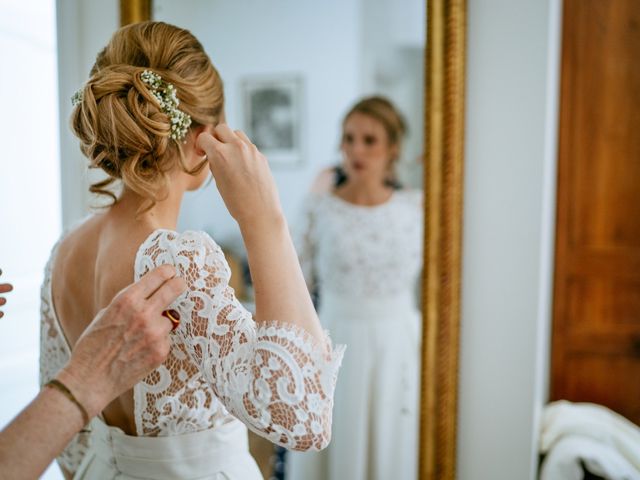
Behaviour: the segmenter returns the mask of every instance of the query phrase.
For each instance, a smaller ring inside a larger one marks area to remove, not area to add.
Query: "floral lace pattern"
[[[275,443],[294,450],[318,450],[324,448],[330,440],[333,393],[345,346],[332,347],[328,335],[322,343],[300,328],[285,322],[256,323],[249,312],[240,304],[229,285],[230,269],[220,248],[206,233],[189,231],[181,234],[168,230],[156,230],[139,248],[134,267],[136,281],[153,267],[171,263],[187,283],[187,291],[171,305],[180,313],[182,323],[172,336],[172,345],[168,359],[134,387],[134,412],[137,434],[141,436],[169,436],[209,429],[239,419],[255,432]],[[52,253],[42,289],[41,384],[52,378],[70,358],[70,351],[51,305],[50,285]],[[88,446],[86,435],[78,434],[58,460],[71,472],[76,470]]]
[[[170,356],[164,364],[134,387],[136,423],[139,435],[170,435],[213,428],[218,424],[238,418],[255,432],[282,446],[298,450],[321,449],[328,443],[330,436],[333,392],[343,348],[332,351],[327,337],[325,345],[318,345],[305,331],[285,323],[268,323],[257,326],[251,315],[238,301],[229,285],[230,271],[221,249],[207,234],[191,231],[180,234],[166,230],[158,230],[140,247],[135,264],[136,280],[156,266],[169,263],[175,265],[180,276],[186,280],[189,289],[172,306],[184,320],[174,334]]]
[[[304,213],[296,235],[296,245],[306,282],[311,286],[317,283],[320,289],[353,298],[378,298],[414,291],[422,263],[422,247],[423,217],[422,192],[418,190],[399,190],[384,204],[372,207],[353,205],[329,193],[310,196],[305,203]]]

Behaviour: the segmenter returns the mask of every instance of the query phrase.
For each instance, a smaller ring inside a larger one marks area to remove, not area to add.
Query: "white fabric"
[[[419,378],[421,316],[417,308],[416,288],[422,265],[422,194],[416,191],[397,191],[387,203],[374,207],[361,207],[349,204],[330,194],[311,197],[306,206],[306,220],[298,238],[301,261],[308,283],[318,285],[320,300],[319,314],[324,326],[331,329],[334,340],[348,344],[335,395],[333,435],[331,444],[322,452],[290,453],[288,457],[288,480],[372,480],[383,479],[412,480],[417,478]]]
[[[585,436],[570,434],[561,437],[552,447],[542,464],[540,474],[540,480],[583,480],[584,476],[583,463],[589,472],[609,480],[640,480],[640,473],[619,452],[609,445]]]
[[[547,454],[541,470],[541,480],[551,480],[576,478],[582,472],[581,463],[585,464],[592,473],[611,479],[640,479],[640,428],[621,416],[603,406],[586,403],[571,403],[567,401],[558,401],[545,406],[542,419],[540,442],[540,451]]]
[[[264,323],[257,325],[235,297],[229,285],[230,271],[221,249],[207,234],[200,232],[177,233],[169,230],[157,230],[141,245],[135,260],[134,276],[136,280],[149,270],[161,264],[174,264],[189,288],[171,307],[180,313],[182,323],[172,336],[172,347],[168,358],[164,363],[134,387],[134,414],[138,437],[176,437],[176,445],[180,444],[179,436],[209,430],[217,430],[239,419],[255,432],[277,444],[297,450],[317,450],[325,447],[330,438],[333,391],[344,347],[332,348],[328,336],[325,342],[317,342],[303,330],[288,323]],[[70,349],[52,307],[51,296],[51,269],[57,251],[55,247],[46,269],[42,292],[41,327],[41,384],[51,379],[68,360]],[[79,434],[59,458],[61,465],[74,473],[92,442],[91,434]],[[89,450],[89,455],[97,455],[97,450]],[[89,468],[83,475],[94,475]]]
[[[321,293],[328,291],[363,298],[385,297],[415,291],[417,278],[422,266],[422,243],[423,215],[422,192],[415,190],[401,190],[393,193],[392,198],[382,205],[372,207],[353,205],[330,193],[311,196],[306,200],[301,224],[296,233],[296,245],[307,284],[312,285],[318,282]]]
[[[94,418],[91,423],[91,454],[85,456],[76,473],[74,478],[91,480],[100,479],[137,480],[141,479],[158,480],[181,479],[215,480],[224,479],[262,480],[262,476],[253,458],[249,453],[246,427],[237,420],[229,422],[218,428],[180,435],[164,437],[144,437],[128,436],[118,428],[108,426],[98,418]]]

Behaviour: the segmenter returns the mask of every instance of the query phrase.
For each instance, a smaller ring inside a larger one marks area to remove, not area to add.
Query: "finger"
[[[165,315],[163,310],[159,315],[162,319],[162,320],[158,319],[158,324],[163,334],[168,335],[173,329],[173,322]]]
[[[239,139],[235,134],[229,127],[227,124],[220,123],[216,126],[214,130],[214,136],[219,140],[224,143],[231,143],[235,142]]]
[[[5,293],[9,292],[13,290],[13,286],[10,284],[0,284],[0,293]]]
[[[217,155],[217,152],[222,143],[212,135],[206,132],[201,132],[203,133],[199,134],[196,140],[196,147],[200,149],[205,151],[209,159]]]
[[[2,297],[0,297],[0,306],[4,305],[5,303],[6,305],[6,299]]]
[[[245,133],[241,130],[235,130],[234,133],[246,144],[251,147],[254,147],[254,145]]]
[[[154,292],[152,296],[148,298],[151,307],[160,311],[166,309],[169,305],[175,301],[177,297],[185,291],[187,287],[183,279],[179,277],[175,277],[166,282]]]
[[[175,266],[166,264],[168,265],[162,265],[146,273],[139,281],[128,287],[125,290],[136,297],[148,298],[166,282],[175,277],[176,273]]]
[[[173,323],[166,314],[166,311],[158,310],[157,312],[153,312],[153,318],[148,318],[148,321],[152,324],[154,328],[158,329],[164,335],[169,335],[173,329]]]

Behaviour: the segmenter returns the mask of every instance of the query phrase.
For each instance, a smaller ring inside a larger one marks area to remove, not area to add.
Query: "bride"
[[[111,196],[113,202],[104,212],[92,216],[64,236],[52,250],[42,290],[41,341],[41,383],[54,379],[72,385],[83,380],[66,378],[60,370],[89,321],[119,290],[158,265],[172,263],[187,283],[187,291],[172,306],[168,314],[175,324],[169,356],[162,365],[100,412],[91,411],[92,398],[76,398],[94,417],[57,460],[68,478],[178,479],[203,478],[261,479],[247,446],[247,427],[275,443],[296,450],[321,450],[330,440],[333,391],[344,347],[334,348],[322,330],[307,290],[266,160],[242,132],[230,130],[224,123],[222,81],[199,42],[190,32],[161,22],[144,22],[119,29],[98,56],[87,83],[75,96],[71,125],[92,167],[103,169],[108,178],[91,186],[92,192]],[[183,193],[201,187],[210,169],[231,216],[237,220],[247,249],[256,298],[255,318],[241,306],[229,285],[230,271],[220,247],[205,232],[175,232]],[[122,186],[119,196],[109,188],[115,181]]]
[[[415,294],[422,263],[422,191],[400,188],[395,178],[395,167],[400,154],[405,125],[397,108],[386,98],[376,96],[360,99],[343,118],[341,147],[343,162],[331,188],[311,195],[305,203],[304,219],[299,228],[299,250],[301,263],[309,286],[319,293],[319,315],[324,324],[330,328],[336,340],[349,346],[335,393],[333,440],[328,448],[319,453],[302,453],[289,455],[289,476],[295,480],[350,480],[413,479],[417,478],[420,318]]]

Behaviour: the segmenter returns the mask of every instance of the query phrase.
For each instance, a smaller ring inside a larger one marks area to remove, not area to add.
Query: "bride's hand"
[[[0,294],[8,293],[8,292],[12,291],[13,287],[11,284],[5,283],[0,283]],[[0,306],[2,306],[6,303],[6,299],[2,296],[0,296]],[[4,315],[2,311],[0,311],[0,318]],[[2,274],[2,270],[0,270],[0,275]]]
[[[241,130],[232,131],[226,124],[219,124],[214,130],[213,136],[206,132],[202,133],[197,137],[196,145],[206,153],[218,189],[230,213],[241,226],[250,225],[257,221],[263,221],[270,222],[282,218],[282,212],[277,190],[274,180],[265,157]]]

